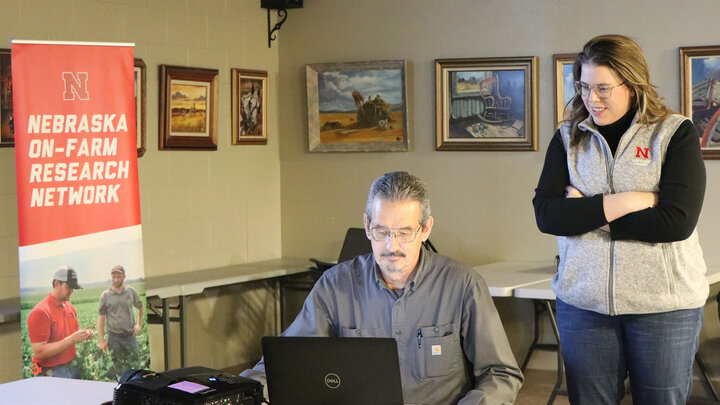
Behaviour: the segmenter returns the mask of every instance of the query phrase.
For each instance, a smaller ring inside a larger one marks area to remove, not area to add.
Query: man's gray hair
[[[389,201],[402,201],[411,200],[418,201],[420,205],[420,216],[419,221],[423,228],[426,224],[431,212],[429,197],[425,183],[417,177],[403,171],[396,171],[387,173],[377,178],[371,185],[366,206],[366,212],[369,224],[372,219],[372,209],[373,203],[376,198]]]

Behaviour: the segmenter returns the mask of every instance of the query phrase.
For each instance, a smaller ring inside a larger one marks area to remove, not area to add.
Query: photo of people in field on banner
[[[114,381],[128,368],[149,368],[145,287],[137,166],[133,44],[32,41],[13,40],[11,48],[19,229],[19,251],[23,377],[44,376]]]

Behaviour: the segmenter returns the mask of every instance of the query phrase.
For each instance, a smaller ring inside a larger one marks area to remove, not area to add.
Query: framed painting
[[[568,119],[572,107],[571,104],[576,94],[574,89],[573,70],[574,61],[577,55],[576,53],[566,53],[564,54],[554,54],[553,57],[554,68],[553,72],[555,85],[554,94],[555,98],[554,109],[555,112],[554,119],[555,128],[557,128],[562,121]]]
[[[435,59],[436,89],[436,150],[511,151],[536,151],[538,147],[537,134],[537,89],[538,84],[537,75],[538,56],[524,57],[454,59]]]
[[[720,159],[720,46],[679,47],[680,63],[681,113],[692,119],[699,135],[702,153],[705,159]]]
[[[139,157],[143,156],[146,150],[146,66],[143,60],[139,58],[135,58],[134,63],[134,85],[135,97],[136,119],[136,136],[137,156]]]
[[[0,147],[14,147],[14,128],[13,109],[12,86],[11,56],[10,49],[0,49]]]
[[[308,113],[309,150],[313,152],[396,151],[408,151],[408,116],[406,74],[406,62],[401,60],[379,61],[314,64],[306,66]]]
[[[247,144],[254,145],[266,145],[268,136],[267,127],[267,88],[268,76],[267,71],[234,69],[231,70],[232,145],[239,145]]]
[[[218,92],[218,70],[164,65],[160,65],[159,106],[159,150],[217,150]]]

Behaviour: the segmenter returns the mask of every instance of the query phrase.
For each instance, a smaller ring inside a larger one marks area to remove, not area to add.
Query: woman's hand
[[[579,190],[574,187],[570,185],[567,185],[565,189],[565,198],[577,198],[586,197]]]

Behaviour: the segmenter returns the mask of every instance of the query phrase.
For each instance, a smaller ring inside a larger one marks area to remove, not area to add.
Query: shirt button
[[[394,333],[399,336],[400,334],[401,336],[401,331],[399,330],[398,330]]]
[[[434,330],[437,334],[439,332],[439,328],[437,327],[435,327]]]
[[[361,336],[361,331],[359,330],[355,330],[355,334],[359,336],[360,334]]]

